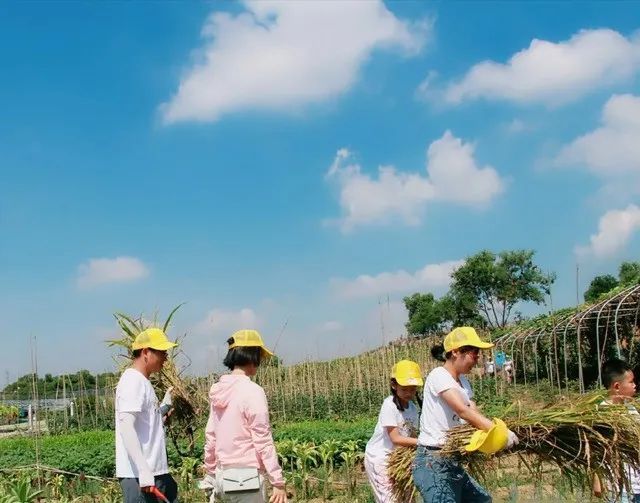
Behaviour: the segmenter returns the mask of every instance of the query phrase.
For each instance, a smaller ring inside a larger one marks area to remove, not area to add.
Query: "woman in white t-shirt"
[[[470,327],[460,327],[455,329],[446,336],[443,345],[437,345],[432,348],[432,355],[445,364],[432,370],[427,377],[425,383],[417,452],[413,468],[413,480],[425,503],[492,502],[491,497],[463,468],[458,461],[453,458],[441,455],[439,451],[445,443],[448,430],[465,422],[479,429],[487,431],[493,426],[493,422],[480,413],[472,399],[473,393],[469,382],[465,376],[477,364],[480,350],[490,348],[494,345],[481,340],[474,329]],[[509,430],[507,448],[516,444],[518,440],[515,434]]]
[[[413,401],[416,397],[417,387],[423,385],[421,369],[417,363],[407,360],[402,360],[392,367],[390,383],[391,393],[383,402],[374,432],[365,449],[365,469],[377,503],[392,503],[394,499],[392,493],[392,485],[387,474],[387,458],[390,452],[397,446],[404,446],[415,447],[417,443],[419,412]]]

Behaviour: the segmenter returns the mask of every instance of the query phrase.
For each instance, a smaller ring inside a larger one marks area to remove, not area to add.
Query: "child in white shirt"
[[[634,373],[628,363],[619,359],[612,359],[603,364],[602,370],[602,378],[603,386],[608,390],[608,398],[602,405],[613,405],[626,404],[630,414],[637,416],[640,421],[640,415],[633,405],[629,404],[629,400],[635,396],[636,388]],[[610,503],[640,503],[640,474],[629,467],[627,467],[629,471],[628,475],[630,483],[632,494],[629,494],[624,490],[618,499],[607,498]],[[593,491],[595,496],[599,497],[603,496],[602,484],[597,476],[594,478]]]
[[[409,360],[402,360],[393,367],[391,374],[391,394],[383,402],[374,432],[365,449],[365,470],[373,490],[376,503],[393,503],[392,485],[387,473],[387,457],[396,446],[404,446],[415,447],[417,443],[417,434],[419,419],[419,411],[413,401],[416,396],[417,387],[423,385],[422,373],[418,364]]]

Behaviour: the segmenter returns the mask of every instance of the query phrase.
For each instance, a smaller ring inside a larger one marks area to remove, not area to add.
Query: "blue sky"
[[[635,3],[371,2],[122,3],[77,3],[3,4],[0,8],[0,110],[0,337],[0,370],[12,378],[29,371],[29,337],[37,336],[40,371],[110,370],[114,366],[103,340],[116,334],[112,312],[162,314],[185,301],[170,335],[188,334],[183,347],[196,373],[218,368],[226,337],[238,327],[257,326],[271,346],[288,323],[276,350],[288,361],[355,353],[401,334],[406,316],[400,300],[412,291],[446,292],[448,274],[464,257],[483,249],[534,248],[539,265],[558,274],[552,297],[554,308],[575,303],[575,266],[579,262],[583,286],[596,274],[614,272],[621,261],[638,258],[640,166],[640,7]]]

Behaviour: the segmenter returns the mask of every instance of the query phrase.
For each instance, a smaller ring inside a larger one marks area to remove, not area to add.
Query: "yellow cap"
[[[257,330],[245,329],[236,332],[232,335],[234,342],[228,347],[231,349],[238,347],[260,347],[262,351],[263,357],[267,358],[273,356],[273,352],[267,349],[264,344],[261,336]]]
[[[149,348],[157,350],[165,351],[177,346],[177,343],[170,342],[164,332],[158,328],[148,328],[138,334],[132,344],[132,350],[136,350],[145,348]]]
[[[491,343],[482,341],[479,337],[474,328],[470,327],[456,327],[444,338],[444,345],[445,353],[465,346],[475,347],[481,349],[487,349],[495,346]]]
[[[409,360],[401,360],[394,365],[391,371],[391,378],[394,378],[399,385],[404,386],[423,386],[423,380],[421,370],[417,363]]]
[[[508,429],[505,423],[500,419],[494,418],[494,424],[489,431],[478,430],[473,433],[469,442],[465,447],[466,452],[472,452],[478,450],[486,454],[493,454],[506,447],[508,440]]]

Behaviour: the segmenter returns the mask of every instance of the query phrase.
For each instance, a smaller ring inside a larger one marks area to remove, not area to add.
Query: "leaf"
[[[141,317],[136,320],[134,320],[126,314],[118,312],[119,313],[115,313],[116,318],[119,322],[119,324],[121,320],[119,318],[126,320],[137,332],[144,330],[144,328]],[[137,333],[133,336],[137,335]]]
[[[108,347],[112,347],[117,346],[128,348],[129,344],[125,341],[121,339],[116,340],[114,339],[104,341],[107,343]]]
[[[178,305],[171,311],[166,320],[163,327],[163,332],[167,333],[166,332],[173,316],[186,302],[183,302]]]
[[[123,319],[127,319],[125,316],[119,313],[115,313],[114,316],[118,324],[124,332],[132,338],[135,338],[137,334],[134,334],[130,327],[125,323],[124,323]]]

